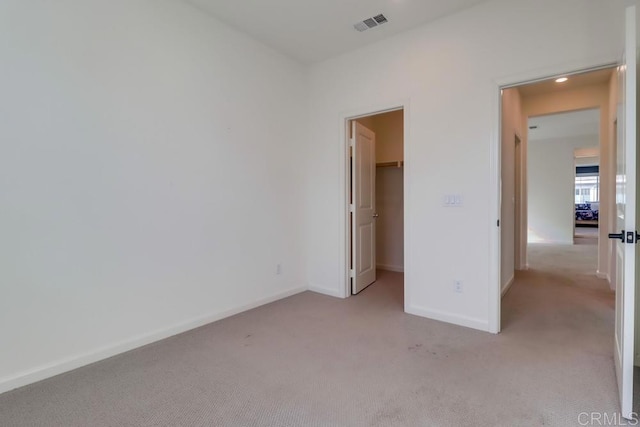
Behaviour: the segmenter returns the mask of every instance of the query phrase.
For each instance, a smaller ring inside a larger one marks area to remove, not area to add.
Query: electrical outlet
[[[454,292],[458,293],[462,293],[463,291],[463,282],[460,280],[454,280],[454,286],[453,288]]]
[[[282,273],[282,266],[279,262],[276,267],[276,273],[277,275],[281,275]]]

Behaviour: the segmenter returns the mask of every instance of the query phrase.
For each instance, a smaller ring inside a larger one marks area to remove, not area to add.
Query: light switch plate
[[[461,207],[463,204],[463,198],[461,194],[447,194],[443,196],[443,206],[448,207]]]

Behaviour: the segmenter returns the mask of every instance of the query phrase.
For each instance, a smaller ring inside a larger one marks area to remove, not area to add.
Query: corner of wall
[[[279,292],[267,297],[257,299],[247,304],[241,305],[232,309],[211,313],[176,324],[169,327],[157,330],[80,354],[70,356],[63,359],[54,361],[8,377],[0,378],[0,394],[36,382],[106,359],[114,356],[185,332],[235,315],[306,291],[305,287],[295,287],[288,290]]]

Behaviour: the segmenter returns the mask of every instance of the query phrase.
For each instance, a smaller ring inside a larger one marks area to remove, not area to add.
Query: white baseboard
[[[240,313],[299,293],[308,290],[304,287],[296,287],[231,309],[206,315],[179,323],[175,325],[131,338],[126,340],[77,355],[58,360],[11,376],[0,379],[0,394],[26,385],[52,377],[122,353],[187,331]]]
[[[607,273],[602,273],[598,271],[597,270],[596,275],[598,278],[607,280],[610,285],[611,283],[610,275]]]
[[[502,287],[501,294],[502,297],[510,290],[512,285],[513,285],[515,279],[515,275],[512,275],[512,276],[506,284]]]
[[[479,319],[441,311],[412,306],[405,307],[405,312],[411,314],[431,319],[479,330],[489,332],[489,325],[487,320]]]
[[[344,299],[345,297],[344,293],[337,289],[331,288],[326,287],[313,284],[310,284],[308,290],[318,293],[338,298]]]
[[[395,272],[404,272],[404,267],[403,265],[397,266],[397,265],[377,264],[376,267],[378,269]]]

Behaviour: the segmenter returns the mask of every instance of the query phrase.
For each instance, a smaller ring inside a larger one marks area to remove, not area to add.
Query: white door
[[[352,121],[352,176],[351,185],[352,203],[351,207],[352,237],[352,293],[357,294],[376,280],[375,236],[375,219],[377,215],[375,211],[375,133],[357,122]]]
[[[624,418],[631,418],[633,398],[634,336],[635,287],[636,211],[636,76],[637,51],[636,28],[636,7],[631,5],[626,12],[625,39],[625,51],[622,63],[618,70],[619,83],[617,121],[618,127],[616,179],[616,234],[610,236],[616,239],[616,304],[614,362],[619,390],[621,413]]]

